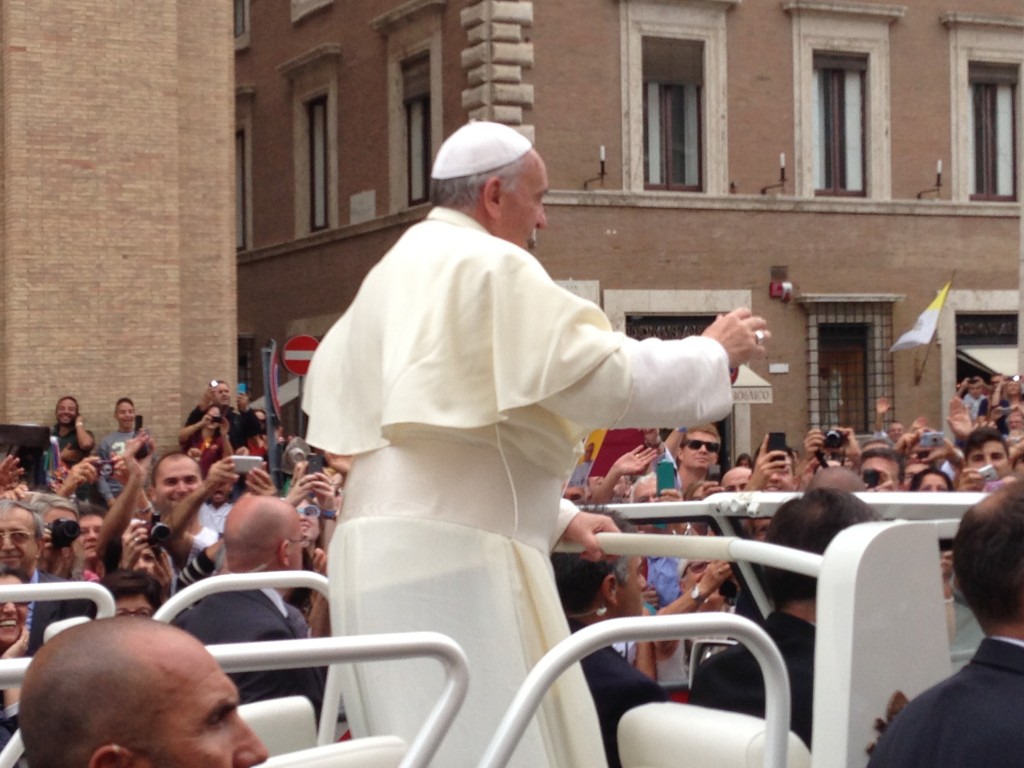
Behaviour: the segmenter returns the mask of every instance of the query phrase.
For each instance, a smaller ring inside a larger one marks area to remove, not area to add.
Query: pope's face
[[[524,158],[522,168],[517,178],[509,185],[502,185],[498,216],[493,226],[492,234],[525,249],[535,230],[545,228],[546,222],[542,199],[548,188],[548,179],[544,162],[535,151],[531,150]]]

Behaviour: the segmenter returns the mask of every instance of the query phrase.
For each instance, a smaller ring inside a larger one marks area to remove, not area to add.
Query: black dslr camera
[[[80,536],[81,530],[78,522],[73,519],[67,518],[59,518],[46,526],[50,533],[51,546],[56,549],[60,549],[68,547]]]

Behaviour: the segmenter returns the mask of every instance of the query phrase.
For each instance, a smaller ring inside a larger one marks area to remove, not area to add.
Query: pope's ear
[[[481,188],[479,202],[482,207],[489,218],[495,218],[498,216],[501,197],[504,192],[502,185],[501,179],[496,176],[492,176],[487,179]]]

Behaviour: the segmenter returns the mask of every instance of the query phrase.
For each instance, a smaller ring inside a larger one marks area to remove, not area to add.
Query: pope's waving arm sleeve
[[[589,374],[567,388],[543,401],[542,405],[562,417],[588,428],[619,427],[685,426],[718,420],[727,415],[732,404],[728,358],[725,350],[717,341],[699,336],[678,340],[649,339],[642,341],[628,339]]]

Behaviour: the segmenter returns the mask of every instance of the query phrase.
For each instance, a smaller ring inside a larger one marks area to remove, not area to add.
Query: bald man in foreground
[[[68,629],[43,646],[30,665],[23,685],[19,715],[26,756],[33,768],[109,768],[189,766],[226,766],[248,768],[267,760],[267,749],[238,714],[239,697],[234,685],[200,643],[182,630],[147,619],[121,617],[90,622]]]

